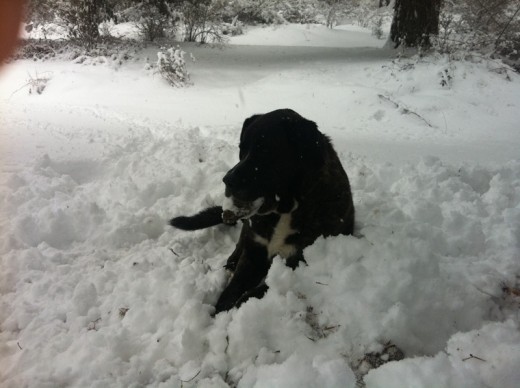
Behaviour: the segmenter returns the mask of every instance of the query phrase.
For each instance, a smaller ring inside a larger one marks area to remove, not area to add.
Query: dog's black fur
[[[217,313],[239,305],[250,297],[261,297],[267,289],[264,281],[274,256],[279,255],[285,259],[288,266],[295,268],[303,259],[303,249],[311,244],[320,236],[335,236],[341,234],[352,234],[354,226],[354,208],[348,178],[328,137],[321,133],[314,122],[307,120],[292,110],[284,109],[260,115],[255,115],[245,120],[240,137],[239,162],[222,178],[226,186],[225,195],[233,202],[235,209],[246,209],[243,215],[229,219],[221,206],[211,207],[191,217],[176,217],[169,222],[173,227],[186,230],[196,230],[224,223],[235,223],[238,218],[242,218],[243,225],[239,240],[234,251],[228,259],[226,266],[233,274],[228,285],[221,295],[216,306]],[[259,198],[263,198],[263,203],[257,209],[252,205]]]

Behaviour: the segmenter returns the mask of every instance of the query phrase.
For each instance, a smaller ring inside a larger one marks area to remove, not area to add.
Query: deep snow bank
[[[189,234],[166,228],[165,221],[171,215],[193,212],[206,205],[223,201],[221,177],[234,162],[236,150],[229,142],[202,135],[198,129],[152,133],[137,126],[131,135],[116,142],[105,133],[106,153],[100,160],[43,158],[16,172],[7,173],[2,196],[2,226],[0,281],[2,293],[2,358],[4,386],[160,386],[226,386],[355,386],[355,367],[366,352],[379,350],[386,340],[398,345],[410,359],[389,364],[367,375],[367,386],[377,387],[384,381],[401,387],[404,380],[411,386],[452,386],[468,382],[480,387],[497,380],[506,388],[520,377],[516,364],[520,362],[517,307],[504,304],[501,288],[503,282],[514,283],[519,270],[518,253],[520,230],[520,162],[512,162],[503,166],[446,165],[436,158],[427,158],[416,165],[391,166],[374,163],[353,155],[342,155],[351,179],[359,218],[358,236],[319,240],[305,252],[309,266],[292,271],[276,258],[267,280],[270,290],[263,300],[251,300],[239,309],[210,318],[212,307],[226,279],[223,266],[237,236],[236,228],[221,227]],[[472,354],[487,361],[466,360]]]

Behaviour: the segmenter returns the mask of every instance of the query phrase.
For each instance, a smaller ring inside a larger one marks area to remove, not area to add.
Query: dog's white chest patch
[[[297,231],[291,228],[291,222],[292,218],[290,213],[286,213],[281,215],[279,220],[274,229],[270,240],[257,235],[255,237],[255,241],[267,247],[269,257],[273,257],[277,254],[284,258],[288,258],[296,253],[296,247],[285,242],[287,237],[297,232]]]

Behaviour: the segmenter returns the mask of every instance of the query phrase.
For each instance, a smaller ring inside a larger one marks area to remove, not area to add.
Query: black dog
[[[191,230],[200,229],[223,223],[235,224],[240,218],[243,222],[241,234],[235,249],[227,261],[226,268],[234,272],[228,285],[221,295],[216,306],[217,313],[239,305],[252,296],[261,297],[268,290],[264,281],[274,256],[279,255],[286,260],[288,266],[295,268],[303,259],[303,249],[311,244],[320,236],[335,236],[341,234],[352,234],[354,225],[354,208],[348,178],[329,139],[318,130],[315,123],[304,118],[292,110],[284,109],[260,115],[255,115],[245,120],[240,137],[239,162],[224,177],[226,202],[223,207],[217,206],[209,208],[191,217],[175,217],[169,223],[178,229]]]

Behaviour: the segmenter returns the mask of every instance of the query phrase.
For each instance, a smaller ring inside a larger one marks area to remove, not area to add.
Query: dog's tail
[[[215,206],[206,209],[192,216],[181,216],[173,218],[169,221],[170,225],[176,228],[189,231],[194,230],[202,229],[218,225],[223,223],[223,219],[222,216],[223,210],[221,206]]]

